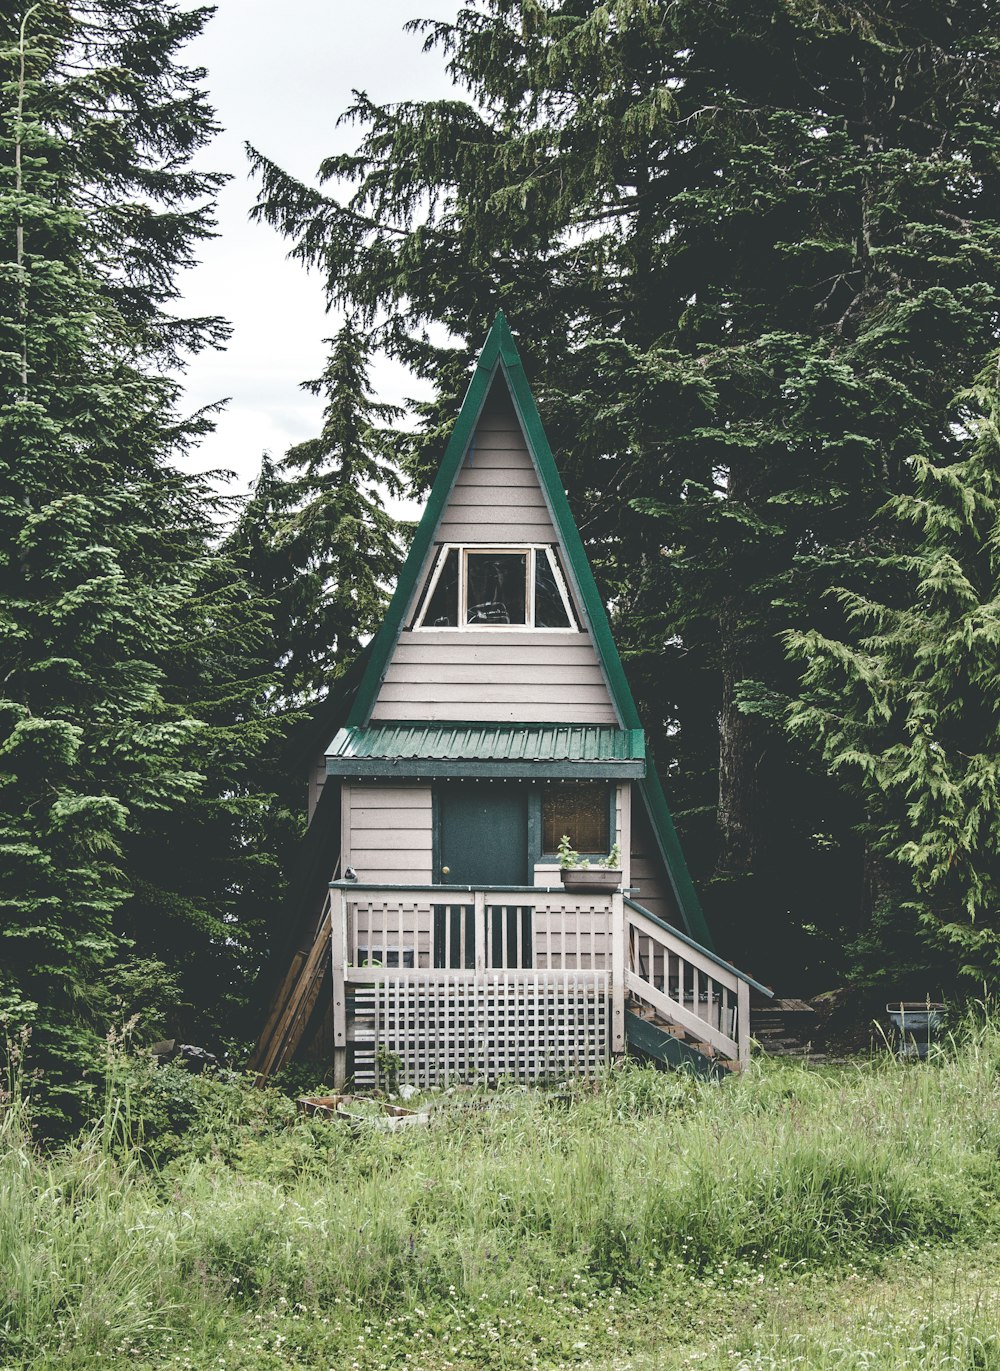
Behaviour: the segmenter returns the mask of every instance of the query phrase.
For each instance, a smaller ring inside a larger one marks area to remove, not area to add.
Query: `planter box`
[[[592,892],[609,892],[616,891],[621,887],[622,873],[621,869],[609,869],[600,867],[584,868],[561,868],[562,882],[567,891]]]

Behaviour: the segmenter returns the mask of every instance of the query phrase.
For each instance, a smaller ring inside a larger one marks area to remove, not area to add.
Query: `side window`
[[[611,790],[606,784],[547,784],[542,791],[542,852],[545,857],[556,855],[563,834],[568,835],[572,847],[582,854],[605,856],[612,846],[611,829]]]
[[[570,617],[565,589],[558,571],[554,552],[549,548],[536,550],[535,566],[534,625],[538,628],[570,628],[575,627]]]
[[[459,621],[459,551],[451,547],[436,567],[436,576],[432,578],[422,617],[423,624],[427,627],[456,627]]]

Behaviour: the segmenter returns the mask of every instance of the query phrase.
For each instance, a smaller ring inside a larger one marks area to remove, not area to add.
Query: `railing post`
[[[611,897],[611,916],[612,972],[611,982],[612,998],[612,1052],[617,1054],[625,1051],[625,924],[624,895],[615,892]]]
[[[487,936],[486,921],[486,900],[485,891],[477,890],[474,895],[475,947],[475,968],[477,976],[482,975],[486,967],[486,940]]]
[[[333,1000],[334,1086],[338,1089],[345,1084],[347,1077],[347,1037],[346,994],[347,928],[346,908],[343,889],[333,889],[330,893],[330,927]]]
[[[750,987],[744,980],[739,979],[737,989],[737,1027],[739,1055],[739,1061],[741,1069],[745,1068],[749,1063],[750,1049]]]

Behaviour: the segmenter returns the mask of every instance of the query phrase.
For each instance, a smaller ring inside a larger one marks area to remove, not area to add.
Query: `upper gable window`
[[[555,550],[544,545],[448,546],[441,549],[414,627],[484,629],[499,627],[575,630],[577,626]]]

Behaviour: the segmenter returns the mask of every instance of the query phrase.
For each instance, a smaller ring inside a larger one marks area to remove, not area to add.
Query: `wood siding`
[[[630,884],[637,889],[633,898],[653,914],[676,927],[683,928],[683,923],[678,912],[666,870],[653,834],[644,802],[638,789],[634,787],[631,800]]]
[[[410,626],[403,631],[391,659],[372,714],[373,722],[396,720],[587,723],[615,725],[617,718],[590,633],[535,630],[414,630]],[[529,451],[506,393],[500,401],[495,388],[442,517],[441,525],[407,621],[412,626],[442,543],[516,542],[556,544],[558,540]]]
[[[432,801],[430,785],[396,786],[351,782],[344,785],[343,864],[353,866],[361,882],[373,883],[431,884],[432,878]]]
[[[394,720],[587,723],[615,725],[616,715],[589,635],[536,632],[507,632],[487,629],[480,632],[406,631],[400,637],[373,711],[373,722]]]
[[[319,801],[326,778],[326,759],[325,754],[321,754],[314,763],[309,775],[307,786],[307,821],[311,822],[313,814]]]
[[[438,527],[437,542],[481,543],[518,541],[556,543],[557,537],[533,463],[512,406],[493,399],[484,412]]]

